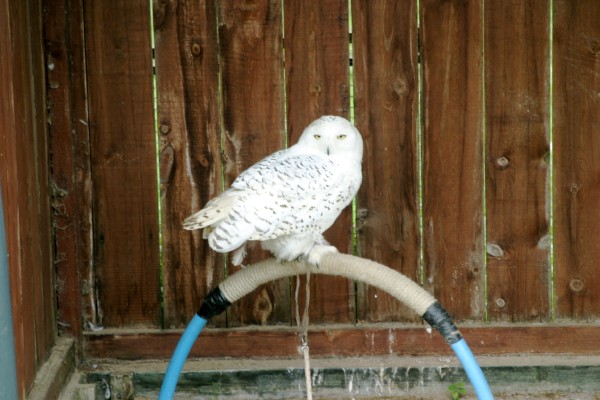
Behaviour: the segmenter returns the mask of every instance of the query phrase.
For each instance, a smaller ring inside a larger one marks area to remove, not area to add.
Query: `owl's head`
[[[313,148],[333,157],[338,157],[351,158],[358,162],[362,162],[363,148],[363,143],[362,138],[359,132],[350,121],[342,117],[336,116],[322,116],[310,124],[303,132],[298,141],[299,144]]]

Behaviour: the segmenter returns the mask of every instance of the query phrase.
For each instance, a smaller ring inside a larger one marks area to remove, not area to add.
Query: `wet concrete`
[[[452,399],[450,385],[463,382],[467,393],[462,399],[475,399],[473,390],[456,359],[443,357],[388,357],[311,359],[313,394],[314,399]],[[303,359],[247,360],[215,359],[188,360],[180,379],[175,399],[306,399],[304,380]],[[600,357],[515,355],[499,357],[477,357],[497,399],[600,399]],[[96,383],[98,390],[95,398],[106,398],[107,388],[111,394],[111,398],[156,399],[167,365],[165,361],[121,362],[112,360],[95,361],[79,368],[86,382]]]

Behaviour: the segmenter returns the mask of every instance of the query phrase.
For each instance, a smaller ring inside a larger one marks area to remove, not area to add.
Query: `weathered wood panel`
[[[158,119],[160,139],[160,191],[162,218],[163,319],[165,327],[178,327],[186,325],[191,317],[197,310],[206,294],[222,280],[224,275],[224,258],[210,250],[200,231],[191,233],[182,229],[182,220],[201,207],[221,190],[222,161],[220,151],[219,95],[216,2],[181,1],[177,2],[155,1],[154,6],[155,49],[158,101]],[[211,322],[217,325],[225,325],[225,315]]]
[[[437,332],[428,332],[424,326],[410,327],[400,327],[396,325],[376,324],[358,328],[341,325],[323,328],[311,328],[309,332],[310,350],[313,357],[394,355],[413,356],[440,355],[452,355],[452,350]],[[476,355],[526,354],[549,354],[564,353],[584,355],[600,355],[600,328],[597,324],[544,326],[519,324],[515,326],[471,326],[462,328],[461,332]],[[263,329],[245,330],[217,330],[204,331],[191,350],[190,357],[233,357],[238,358],[261,357],[298,357],[298,333],[292,329],[267,330]],[[180,332],[121,332],[115,333],[89,334],[84,337],[86,352],[91,358],[146,359],[168,359],[180,336]]]
[[[106,326],[144,325],[155,326],[159,323],[160,310],[158,220],[156,159],[154,135],[151,51],[150,44],[150,5],[148,1],[137,0],[117,3],[93,2],[85,6],[85,19],[90,122],[92,151],[91,162],[93,175],[95,260],[100,321]]]
[[[222,2],[219,7],[219,25],[220,65],[222,69],[223,132],[224,174],[226,187],[230,185],[239,174],[251,165],[285,145],[284,103],[282,13],[281,2],[263,0],[252,3]],[[249,324],[290,323],[290,301],[289,284],[286,279],[264,285],[238,303],[228,312],[228,324],[232,326]],[[245,263],[251,263],[270,256],[257,246],[250,250]],[[237,268],[230,266],[227,273],[234,273]]]
[[[597,318],[600,313],[600,277],[598,266],[600,255],[598,240],[600,236],[600,183],[598,179],[600,175],[600,23],[600,2],[591,0],[573,2],[560,0],[554,2],[554,77],[553,81],[555,180],[554,186],[555,200],[555,266],[556,312],[558,317],[582,319]]]
[[[23,21],[27,20],[27,26],[20,26],[22,36],[28,38],[30,84],[30,98],[26,100],[30,108],[32,127],[25,149],[28,153],[31,172],[30,178],[32,183],[28,194],[29,211],[31,222],[30,241],[33,263],[34,294],[36,301],[35,313],[36,333],[36,349],[38,366],[47,358],[54,343],[56,335],[54,269],[52,249],[52,238],[49,178],[49,168],[46,102],[45,69],[42,24],[42,5],[40,0],[31,0],[23,13]]]
[[[41,34],[41,5],[39,1],[19,2],[2,1],[0,5],[0,109],[0,169],[8,254],[19,395],[24,398],[34,381],[36,371],[45,360],[55,340],[54,283],[52,275],[53,267],[51,248],[50,205],[49,201],[47,144],[45,104],[44,71]]]
[[[284,1],[285,59],[286,87],[287,131],[290,144],[295,143],[307,125],[322,115],[334,114],[349,118],[349,47],[348,2],[344,0],[331,0],[314,2],[296,1]],[[353,322],[355,317],[354,284],[341,278],[313,276],[310,283],[310,321],[314,323],[339,322]],[[353,253],[351,212],[348,208],[340,216],[336,222],[325,234],[328,241],[342,252]],[[304,277],[302,277],[300,303],[304,303]]]
[[[550,315],[549,278],[549,236],[547,196],[548,160],[549,147],[547,133],[549,118],[548,110],[549,54],[549,1],[517,1],[491,0],[485,2],[485,30],[486,192],[488,290],[489,314],[492,319],[512,320],[546,320]]]
[[[26,161],[23,139],[28,122],[23,115],[27,106],[21,93],[31,90],[23,80],[22,72],[26,69],[20,56],[26,56],[27,52],[18,31],[19,23],[26,24],[13,6],[5,0],[0,8],[0,57],[6,62],[0,62],[0,73],[2,89],[0,93],[2,110],[0,117],[2,124],[2,145],[0,153],[2,162],[2,186],[7,248],[10,263],[9,274],[11,288],[12,308],[19,393],[24,397],[33,381],[36,372],[35,353],[29,350],[35,348],[35,341],[33,299],[28,294],[33,292],[32,281],[29,277],[32,273],[30,261],[22,248],[27,241],[27,235],[24,229],[27,225],[26,219],[28,214],[27,197]]]
[[[92,262],[93,248],[91,230],[92,213],[90,156],[83,41],[83,10],[81,0],[63,1],[47,0],[44,5],[44,33],[47,71],[49,150],[51,163],[53,235],[56,257],[55,261],[59,330],[80,337],[84,323],[96,324]]]
[[[356,124],[364,139],[363,181],[358,202],[358,238],[360,255],[389,266],[418,281],[420,277],[419,268],[419,255],[417,187],[417,45],[416,2],[376,1],[352,1],[354,66],[355,74],[355,112]],[[381,321],[415,320],[414,314],[385,293],[375,288],[359,284],[358,311],[358,320]]]
[[[72,18],[68,24],[69,30],[67,34],[70,45],[69,67],[71,91],[71,120],[73,137],[74,163],[73,177],[74,181],[73,196],[77,204],[73,214],[79,230],[77,237],[78,244],[76,251],[78,271],[81,288],[83,319],[84,328],[90,324],[94,327],[98,322],[98,316],[96,298],[94,259],[94,241],[92,224],[93,212],[91,161],[91,150],[88,108],[88,93],[86,69],[86,59],[83,0],[72,0],[67,6],[67,15]],[[73,301],[65,299],[62,303]]]
[[[421,3],[421,56],[423,71],[423,204],[425,284],[454,317],[460,319],[469,318],[482,319],[485,314],[485,260],[483,230],[483,96],[483,16],[481,3],[461,0],[451,1],[427,0]]]

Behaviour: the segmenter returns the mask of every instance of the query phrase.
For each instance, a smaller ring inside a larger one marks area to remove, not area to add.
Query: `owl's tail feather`
[[[238,197],[238,193],[235,191],[230,189],[222,193],[208,202],[203,208],[185,219],[183,223],[183,228],[187,230],[194,230],[206,228],[216,224],[227,218],[234,206]]]
[[[243,218],[243,217],[235,208],[227,218],[212,226],[212,229],[208,235],[208,242],[210,247],[214,250],[218,252],[224,253],[233,251],[241,247],[252,235],[255,231],[253,224]]]

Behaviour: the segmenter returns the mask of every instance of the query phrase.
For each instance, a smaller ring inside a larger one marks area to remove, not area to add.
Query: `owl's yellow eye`
[[[314,137],[317,141],[318,140],[321,138],[321,135],[315,134]]]
[[[341,134],[337,136],[337,139],[344,140],[342,139],[346,139],[347,135],[345,134]]]

